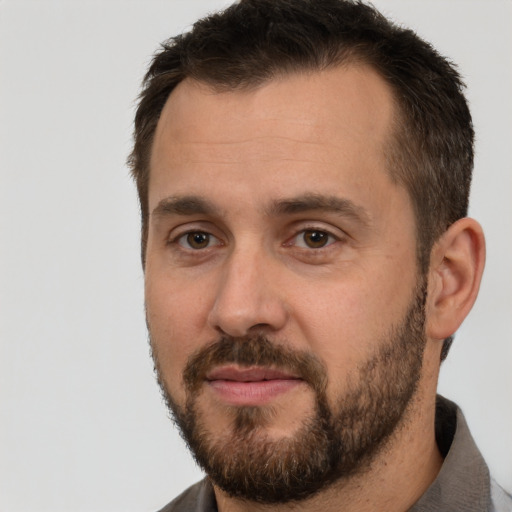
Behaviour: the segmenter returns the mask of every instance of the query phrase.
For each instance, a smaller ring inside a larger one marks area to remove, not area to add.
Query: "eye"
[[[309,229],[300,232],[296,236],[294,245],[301,248],[318,249],[328,246],[337,241],[336,237],[329,233],[325,231],[313,229]]]
[[[175,240],[180,246],[186,249],[199,250],[222,244],[218,238],[207,232],[199,231],[193,231],[184,234]]]

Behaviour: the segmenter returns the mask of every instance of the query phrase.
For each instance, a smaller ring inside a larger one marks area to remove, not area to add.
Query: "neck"
[[[344,512],[362,512],[378,510],[398,512],[408,510],[428,488],[437,476],[442,464],[442,458],[436,445],[434,424],[435,418],[435,393],[430,392],[428,398],[418,393],[412,401],[395,432],[378,453],[368,470],[349,479],[341,480],[307,500],[283,504],[262,505],[257,503],[231,498],[218,488],[214,487],[219,512],[282,512],[286,511],[323,512],[339,511],[342,506]]]

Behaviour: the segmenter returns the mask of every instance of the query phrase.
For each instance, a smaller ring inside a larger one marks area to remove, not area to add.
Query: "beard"
[[[334,398],[330,405],[326,392],[328,381],[325,365],[311,353],[290,349],[263,336],[238,338],[224,337],[194,353],[188,360],[183,375],[187,398],[184,405],[177,404],[166,384],[153,342],[152,347],[157,375],[164,399],[181,434],[197,462],[216,486],[232,497],[264,504],[285,503],[307,499],[337,482],[345,481],[368,470],[376,456],[399,426],[414,395],[420,378],[425,340],[424,330],[426,287],[423,282],[415,291],[415,296],[402,322],[392,328],[376,344],[376,350],[362,365],[347,376],[347,386],[343,394]],[[258,366],[272,367],[290,372],[302,379],[313,391],[315,399],[312,411],[290,437],[271,439],[264,431],[276,412],[272,407],[227,406],[226,411],[231,420],[230,427],[220,432],[209,428],[207,414],[201,410],[199,399],[206,375],[212,368],[223,364],[236,364],[241,367]]]

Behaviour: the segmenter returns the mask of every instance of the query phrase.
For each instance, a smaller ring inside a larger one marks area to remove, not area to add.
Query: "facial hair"
[[[178,404],[165,384],[164,373],[152,342],[156,372],[163,396],[182,435],[197,462],[215,485],[232,497],[264,504],[275,504],[304,500],[335,483],[366,471],[392,434],[398,428],[416,390],[420,378],[425,340],[424,333],[426,286],[422,285],[416,291],[415,296],[402,322],[393,328],[376,343],[376,352],[349,378],[346,391],[329,404],[326,391],[328,382],[325,364],[308,352],[294,350],[263,336],[238,338],[224,337],[198,351],[189,358],[183,374],[187,398],[184,407]],[[241,367],[258,366],[270,367],[293,373],[309,385],[315,396],[314,409],[292,436],[279,439],[269,439],[264,429],[272,420],[273,408],[263,407],[233,406],[229,408],[232,419],[232,428],[219,433],[208,426],[208,418],[197,403],[207,374],[214,367],[224,364],[235,364]]]

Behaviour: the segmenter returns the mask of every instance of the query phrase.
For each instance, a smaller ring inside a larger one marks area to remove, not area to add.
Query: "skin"
[[[284,76],[255,89],[219,93],[202,84],[185,79],[168,99],[158,124],[152,152],[149,191],[149,226],[145,275],[148,325],[166,386],[177,403],[184,406],[186,396],[181,374],[190,355],[223,335],[238,336],[261,333],[290,348],[313,353],[328,369],[327,397],[332,404],[346,392],[348,382],[375,351],[382,334],[401,321],[411,301],[417,280],[415,221],[411,201],[405,189],[393,182],[386,171],[385,155],[390,142],[394,105],[390,89],[376,73],[365,67],[340,67],[316,73]],[[419,388],[399,428],[365,474],[339,484],[305,502],[288,507],[294,510],[338,510],[341,499],[345,510],[407,510],[434,480],[442,462],[434,440],[434,405],[442,340],[456,330],[476,297],[484,260],[483,236],[477,222],[465,218],[452,226],[434,247],[429,275],[426,329],[427,340]],[[226,405],[243,405],[245,398],[260,407],[272,407],[272,418],[264,431],[272,440],[293,435],[301,421],[311,412],[313,391],[299,382],[261,397],[248,387],[247,397],[204,383],[198,402],[210,432],[229,432],[233,424]],[[219,510],[260,510],[265,506],[236,501],[215,488]],[[325,246],[308,247],[308,229],[327,233]],[[201,248],[192,248],[189,233],[205,233],[209,236]],[[322,198],[322,209],[311,203],[311,197]],[[342,210],[331,208],[334,199],[343,205]],[[294,202],[294,212],[282,205]],[[196,198],[185,205],[182,198]]]

